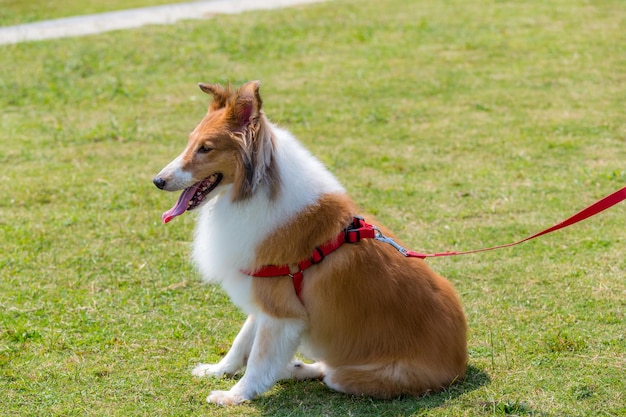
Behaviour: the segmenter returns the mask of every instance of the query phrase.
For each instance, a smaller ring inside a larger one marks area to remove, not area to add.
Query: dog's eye
[[[205,145],[201,145],[197,150],[197,153],[200,154],[206,154],[212,151],[212,148],[209,147]]]

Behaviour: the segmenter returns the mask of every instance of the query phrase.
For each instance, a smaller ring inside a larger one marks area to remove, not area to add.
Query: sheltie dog
[[[215,84],[199,84],[200,89],[213,97],[207,114],[190,134],[186,148],[153,179],[159,190],[183,191],[174,207],[163,214],[165,223],[187,211],[198,211],[198,220],[193,248],[193,258],[205,281],[220,283],[232,301],[249,316],[225,357],[216,364],[200,364],[191,371],[196,376],[231,376],[245,369],[244,374],[229,391],[212,391],[206,401],[222,405],[235,405],[264,393],[281,379],[322,379],[327,386],[342,393],[386,399],[404,395],[417,396],[444,389],[464,377],[467,363],[466,322],[459,300],[451,283],[431,270],[423,260],[406,257],[393,246],[377,239],[348,239],[343,237],[365,222],[356,217],[359,212],[335,177],[287,131],[271,123],[263,113],[258,81],[251,81],[236,89]],[[303,354],[318,362],[306,363],[293,358],[300,347]],[[390,237],[390,232],[377,225],[374,229]]]

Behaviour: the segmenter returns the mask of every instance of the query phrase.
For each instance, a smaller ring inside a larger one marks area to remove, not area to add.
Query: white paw
[[[219,405],[220,406],[225,406],[238,405],[247,400],[239,395],[232,393],[232,391],[212,391],[207,398],[207,402]]]
[[[293,361],[289,366],[291,377],[297,380],[314,379],[322,379],[325,374],[325,366],[322,362],[318,362],[311,364],[307,364],[300,361]]]
[[[217,377],[221,377],[228,374],[220,364],[200,364],[195,367],[192,371],[192,375],[199,377],[212,376]]]

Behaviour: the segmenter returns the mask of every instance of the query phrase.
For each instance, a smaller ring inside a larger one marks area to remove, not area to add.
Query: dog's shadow
[[[406,416],[412,415],[419,411],[443,406],[446,402],[479,388],[491,382],[489,377],[484,371],[469,365],[465,379],[441,392],[424,396],[419,398],[403,397],[391,400],[377,400],[365,397],[358,397],[341,394],[331,391],[320,381],[294,382],[281,382],[276,389],[253,402],[254,406],[264,416],[288,415],[293,416],[344,416],[348,415],[363,416],[376,416],[383,415]]]

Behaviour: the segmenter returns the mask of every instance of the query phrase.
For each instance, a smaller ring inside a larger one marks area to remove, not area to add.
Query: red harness
[[[352,223],[335,238],[315,248],[310,257],[301,261],[297,265],[299,271],[292,273],[289,265],[267,265],[262,267],[254,272],[242,271],[248,275],[256,277],[267,277],[290,276],[293,280],[294,287],[297,295],[300,298],[302,288],[303,276],[303,271],[312,266],[320,262],[328,255],[337,249],[345,243],[356,243],[363,238],[375,238],[379,232],[377,228],[365,222],[363,218],[359,217],[354,217]]]
[[[309,258],[301,261],[297,264],[298,272],[292,273],[289,265],[270,265],[264,266],[255,271],[241,271],[245,274],[256,277],[268,277],[291,276],[297,296],[301,299],[301,294],[303,279],[303,271],[320,262],[327,256],[345,243],[356,243],[365,238],[372,238],[391,245],[406,257],[414,257],[422,259],[429,257],[437,257],[467,254],[486,251],[513,246],[582,221],[601,212],[626,199],[626,187],[623,188],[600,200],[565,220],[551,227],[517,242],[486,248],[460,252],[447,252],[427,254],[415,252],[404,248],[391,238],[384,236],[378,228],[365,222],[362,217],[355,216],[351,224],[335,238],[320,246],[316,247]]]

